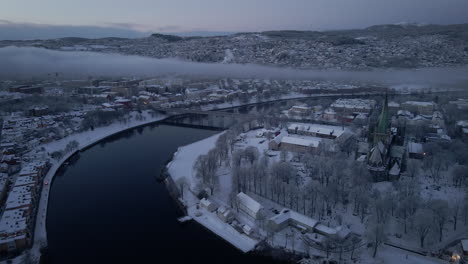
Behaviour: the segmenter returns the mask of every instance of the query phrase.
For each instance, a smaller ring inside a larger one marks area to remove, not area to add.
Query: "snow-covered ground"
[[[130,121],[124,124],[120,123],[114,123],[105,127],[100,127],[80,133],[70,135],[60,140],[38,146],[38,148],[44,147],[47,153],[51,153],[60,150],[64,150],[67,144],[71,141],[76,140],[79,144],[78,150],[68,153],[62,157],[59,161],[51,159],[52,166],[44,178],[44,182],[49,183],[43,186],[38,205],[36,222],[35,225],[33,246],[31,250],[31,255],[33,259],[38,260],[40,256],[40,248],[46,245],[47,243],[46,221],[48,200],[52,181],[58,169],[62,163],[75,153],[105,138],[123,131],[129,129],[143,125],[159,121],[167,117],[163,115],[150,116],[149,112],[144,111],[142,114],[143,118],[138,120],[136,117],[136,112],[132,112]],[[22,263],[23,255],[13,259],[13,263]]]
[[[183,147],[180,147],[174,155],[173,159],[167,166],[171,178],[177,183],[183,179],[186,183],[187,187],[184,191],[183,201],[187,208],[187,214],[200,224],[213,232],[243,252],[247,252],[255,248],[258,241],[238,232],[231,226],[221,221],[216,214],[197,207],[199,200],[192,191],[196,186],[197,180],[195,177],[193,168],[198,156],[207,154],[215,145],[217,139],[223,133],[220,133],[213,136]]]
[[[220,133],[188,145],[179,148],[174,155],[172,161],[167,165],[168,171],[175,183],[181,178],[185,179],[190,186],[194,186],[196,183],[193,173],[193,167],[195,163],[198,156],[206,154],[210,149],[214,148],[217,138],[223,133]]]

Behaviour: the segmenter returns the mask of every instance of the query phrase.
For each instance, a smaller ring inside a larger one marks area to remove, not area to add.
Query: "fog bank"
[[[389,85],[410,84],[414,85],[441,86],[453,85],[468,81],[468,67],[450,68],[430,68],[406,70],[343,71],[339,70],[300,70],[270,66],[209,63],[200,63],[190,62],[173,59],[158,59],[145,57],[87,52],[70,52],[50,50],[39,48],[0,47],[0,79],[24,79],[34,77],[46,77],[50,74],[59,73],[62,78],[76,78],[92,76],[115,77],[127,76],[144,77],[155,77],[169,75],[183,75],[196,77],[237,78],[295,79],[302,79],[325,80],[343,82],[364,82],[379,83]]]

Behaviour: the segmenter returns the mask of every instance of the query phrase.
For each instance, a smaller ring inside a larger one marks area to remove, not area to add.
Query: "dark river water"
[[[128,131],[108,139],[80,153],[78,159],[70,164],[56,175],[51,190],[47,220],[48,250],[43,259],[43,263],[65,264],[72,263],[275,263],[274,261],[255,255],[242,253],[196,223],[180,224],[176,219],[181,215],[165,187],[164,183],[157,182],[156,178],[161,168],[177,148],[217,133],[216,131],[156,124]]]

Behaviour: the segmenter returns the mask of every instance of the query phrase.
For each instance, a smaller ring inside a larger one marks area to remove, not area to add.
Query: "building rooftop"
[[[30,186],[17,186],[19,187],[14,187],[10,192],[7,199],[6,204],[6,210],[13,209],[20,207],[26,206],[32,204],[32,192],[31,194],[32,187]]]
[[[406,104],[418,106],[434,106],[435,104],[434,102],[430,102],[416,101],[407,101],[403,103]]]
[[[241,203],[248,208],[253,212],[256,213],[261,210],[261,206],[260,203],[259,203],[249,196],[242,192],[241,192],[237,194],[237,198],[239,201]]]
[[[421,143],[409,142],[408,145],[408,149],[409,153],[415,153],[422,154],[423,152],[423,145]]]
[[[347,131],[348,130],[341,128],[343,127],[317,124],[297,123],[290,123],[288,126],[288,130],[295,130],[302,131],[311,133],[315,133],[325,135],[332,135],[338,137],[340,137],[343,133]]]
[[[14,187],[15,185],[15,187],[19,186],[30,185],[35,185],[36,183],[36,178],[33,176],[21,176],[17,177]]]
[[[284,209],[278,214],[269,219],[279,225],[285,222],[285,221],[289,221],[292,220],[298,223],[306,226],[310,228],[314,228],[318,223],[318,221],[316,220],[296,212],[288,209]]]
[[[16,209],[12,210],[6,210],[3,214],[0,220],[0,236],[7,236],[25,231],[27,227],[27,220],[24,214],[24,210],[22,209]]]
[[[281,143],[285,143],[290,144],[303,146],[310,147],[308,146],[314,147],[318,147],[319,144],[321,140],[320,138],[309,137],[307,138],[302,138],[296,137],[286,136],[281,139]]]

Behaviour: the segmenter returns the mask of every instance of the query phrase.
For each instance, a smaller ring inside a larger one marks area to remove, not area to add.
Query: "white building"
[[[255,219],[257,219],[258,216],[260,211],[261,211],[262,207],[259,203],[249,196],[242,192],[241,192],[237,194],[237,199],[239,210],[243,212],[251,217]]]

